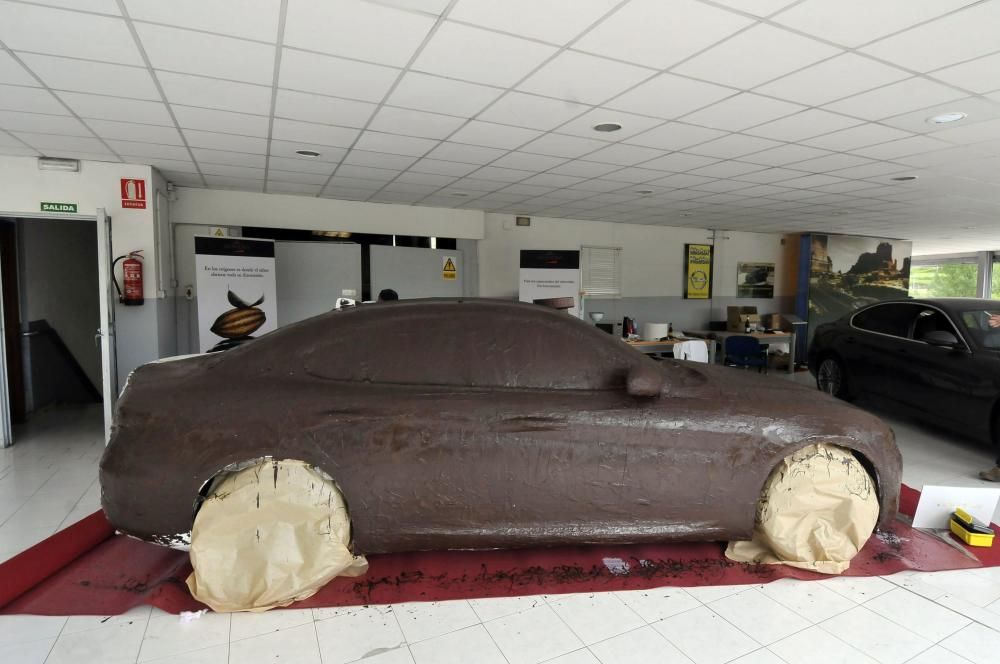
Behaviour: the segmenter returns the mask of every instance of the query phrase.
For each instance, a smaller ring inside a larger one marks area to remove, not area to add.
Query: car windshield
[[[1000,308],[995,309],[981,309],[961,312],[960,319],[965,328],[969,331],[969,335],[980,348],[996,351],[1000,351]]]

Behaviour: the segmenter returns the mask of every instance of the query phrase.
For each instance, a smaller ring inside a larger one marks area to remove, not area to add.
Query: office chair
[[[757,367],[759,372],[767,373],[767,349],[760,344],[759,340],[753,337],[740,335],[727,337],[725,343],[725,362],[726,366],[749,367]]]

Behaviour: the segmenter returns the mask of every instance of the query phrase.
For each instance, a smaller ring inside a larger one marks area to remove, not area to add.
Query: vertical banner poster
[[[737,297],[744,298],[774,298],[775,273],[775,264],[762,262],[737,262]]]
[[[519,299],[523,302],[530,302],[563,310],[578,318],[581,314],[579,304],[580,278],[579,268],[580,254],[579,250],[520,250],[520,278]]]
[[[702,244],[685,244],[685,280],[684,299],[710,299],[712,283],[711,279],[713,250],[712,245]]]
[[[197,277],[198,323],[200,352],[214,352],[228,349],[277,329],[276,283],[275,274],[275,247],[273,241],[243,238],[195,236],[195,253]]]

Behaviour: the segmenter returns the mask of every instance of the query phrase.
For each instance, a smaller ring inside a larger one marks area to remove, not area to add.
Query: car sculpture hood
[[[732,369],[677,361],[653,361],[613,336],[566,314],[536,305],[484,299],[416,300],[363,306],[325,314],[283,328],[228,352],[142,366],[133,374],[119,404],[115,426],[100,467],[103,507],[112,523],[128,535],[182,547],[189,535],[202,492],[214,476],[261,458],[295,458],[314,465],[335,480],[349,506],[357,551],[365,553],[454,548],[489,548],[577,543],[749,539],[762,485],[780,460],[812,442],[835,444],[853,450],[877,482],[883,525],[896,514],[902,461],[890,429],[867,413],[784,379],[761,377]]]

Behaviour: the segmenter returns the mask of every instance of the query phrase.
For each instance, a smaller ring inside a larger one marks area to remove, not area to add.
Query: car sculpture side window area
[[[338,334],[332,328],[328,342],[305,352],[304,363],[306,371],[316,377],[337,380],[395,384],[447,385],[472,387],[601,390],[622,389],[630,370],[638,364],[652,362],[613,337],[566,316],[565,320],[549,316],[519,316],[516,320],[500,321],[482,316],[478,306],[471,303],[448,312],[448,316],[434,315],[434,309],[415,309],[399,304],[372,305],[341,313],[342,319],[330,323],[357,325],[355,334]]]

